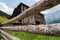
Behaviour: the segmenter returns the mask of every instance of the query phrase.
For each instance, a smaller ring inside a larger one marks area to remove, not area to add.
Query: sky
[[[21,2],[26,4],[26,5],[30,6],[37,2],[38,1],[40,0],[0,0],[0,2],[3,2],[4,3],[11,8],[14,8],[21,3]]]
[[[42,14],[46,13],[44,14],[49,14],[50,12],[50,14],[58,10],[60,10],[60,4],[57,5],[49,9],[42,11],[41,12]],[[53,11],[52,12],[52,10],[53,10]]]
[[[0,10],[4,11],[5,12],[10,15],[12,15],[14,8],[16,8],[21,2],[29,6],[31,6],[37,2],[41,0],[0,0]],[[50,11],[50,9],[47,10],[49,11],[45,10],[47,11],[43,11],[40,13],[47,14],[49,13],[47,12],[51,12],[51,10],[52,10],[56,11],[55,10],[55,8],[59,8],[60,7],[56,7],[54,8],[52,8]]]
[[[29,6],[31,6],[35,3],[39,1],[40,0],[0,0],[0,10],[4,11],[5,12],[10,15],[12,15],[14,8],[16,8],[21,2]]]

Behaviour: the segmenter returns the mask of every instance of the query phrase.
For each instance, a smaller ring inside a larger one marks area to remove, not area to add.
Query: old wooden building
[[[14,10],[12,16],[11,14],[11,18],[12,18],[18,15],[24,11],[26,9],[30,7],[22,3],[20,3]]]
[[[45,24],[45,22],[44,15],[40,13],[36,13],[38,14],[32,15],[23,19],[19,21],[21,24]],[[12,18],[18,15],[26,9],[30,7],[22,3],[20,3],[14,10],[14,11],[11,17]]]
[[[12,15],[11,15],[10,19],[13,18],[21,13],[26,9],[30,7],[22,3],[20,3],[14,10]],[[20,24],[21,20],[17,22],[20,22],[17,24]],[[14,24],[15,24],[15,23],[14,22]]]

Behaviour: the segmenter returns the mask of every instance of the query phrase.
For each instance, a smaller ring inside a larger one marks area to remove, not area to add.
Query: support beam
[[[16,31],[20,32],[18,31],[22,32],[26,32],[36,34],[45,35],[56,36],[60,36],[60,24],[51,24],[49,25],[26,25],[22,26],[24,25],[20,26],[16,26],[10,27],[12,26],[6,27],[0,27],[0,29],[4,29],[12,31]]]
[[[60,3],[60,0],[40,0],[40,1],[36,3],[29,8],[27,9],[23,12],[17,16],[11,19],[4,23],[11,23],[15,22],[19,20],[21,20],[26,17],[36,14],[43,10],[50,8]]]

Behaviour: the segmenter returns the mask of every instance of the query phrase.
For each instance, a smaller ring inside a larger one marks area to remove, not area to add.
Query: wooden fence
[[[47,35],[60,36],[60,25],[53,24],[51,25],[26,25],[20,26],[16,26],[10,27],[12,26],[7,27],[3,26],[5,27],[0,27],[0,29],[4,29],[8,30],[12,31],[11,30],[15,31],[16,30],[22,32],[27,32],[37,34]],[[43,10],[50,8],[60,3],[60,0],[41,0],[37,3],[36,3],[32,6],[26,10],[22,13],[18,15],[18,16],[11,19],[4,23],[2,24],[6,24],[15,22],[19,20],[21,20],[26,17],[29,17],[26,15],[29,15],[30,16],[40,12]],[[0,30],[1,34],[5,39],[6,40],[20,40],[10,35],[2,30]]]
[[[13,36],[9,34],[2,30],[0,30],[0,34],[4,39],[5,40],[20,40],[20,39]]]
[[[60,24],[50,24],[48,25],[26,25],[14,26],[5,27],[4,25],[4,27],[0,27],[0,29],[4,30],[2,29],[4,29],[12,31],[25,32],[36,34],[38,34],[42,35],[40,34],[45,35],[56,36],[60,36]]]

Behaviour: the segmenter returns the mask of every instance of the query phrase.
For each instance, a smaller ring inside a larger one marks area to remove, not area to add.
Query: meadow
[[[22,40],[60,40],[60,37],[52,36],[47,36],[34,34],[27,33],[23,32],[20,32],[8,31],[7,30],[5,31],[12,35],[16,37],[21,39]]]
[[[3,23],[7,21],[8,19],[5,17],[0,16],[0,23]]]

